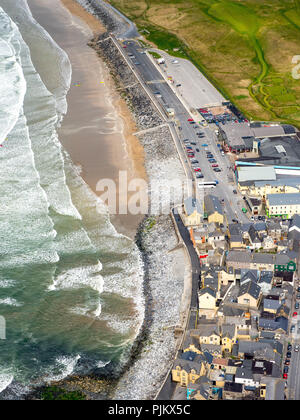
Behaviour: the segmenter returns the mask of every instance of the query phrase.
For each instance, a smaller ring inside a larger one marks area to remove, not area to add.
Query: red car
[[[212,167],[216,168],[217,166],[218,168],[218,164],[213,164]]]
[[[283,379],[287,379],[288,378],[288,374],[284,373],[286,374],[283,374]]]
[[[194,120],[190,118],[189,117],[188,122],[190,122],[194,121]]]
[[[293,317],[297,317],[297,312],[294,312],[293,315]]]
[[[201,171],[201,168],[194,168],[194,171],[197,172]]]

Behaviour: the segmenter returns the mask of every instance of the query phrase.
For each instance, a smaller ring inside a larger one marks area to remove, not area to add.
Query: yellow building
[[[258,308],[260,303],[261,297],[261,290],[260,286],[255,283],[254,281],[250,280],[246,281],[241,285],[237,299],[239,304],[247,305],[247,306],[255,308]]]
[[[198,338],[200,345],[203,344],[207,344],[220,345],[220,336],[219,329],[217,324],[208,324],[202,325],[202,324],[197,327],[199,328],[190,331],[190,336]]]
[[[267,195],[266,200],[266,212],[268,217],[277,216],[288,218],[290,218],[295,215],[300,213],[300,193],[291,193],[287,194],[271,194]]]
[[[232,348],[236,341],[236,325],[232,324],[223,324],[221,328],[221,339],[222,351],[227,353],[231,353],[232,352]]]
[[[208,222],[211,223],[224,223],[224,215],[222,206],[218,198],[215,196],[209,194],[204,197],[204,211],[207,217]]]
[[[184,215],[183,213],[184,224],[187,226],[195,226],[200,225],[202,220],[203,214],[203,210],[198,200],[194,198],[190,197],[191,198],[186,199],[184,203]]]
[[[214,310],[216,307],[216,303],[217,297],[216,290],[215,290],[210,287],[203,287],[198,293],[199,310],[200,309],[209,309]]]
[[[174,363],[172,371],[172,381],[176,382],[185,387],[190,383],[195,383],[196,380],[205,374],[205,367],[203,363],[193,362],[181,359],[177,359]]]
[[[249,194],[252,195],[263,198],[270,194],[279,194],[296,193],[300,191],[300,182],[291,180],[288,185],[285,184],[286,180],[278,180],[274,181],[259,181],[255,183],[249,187]]]

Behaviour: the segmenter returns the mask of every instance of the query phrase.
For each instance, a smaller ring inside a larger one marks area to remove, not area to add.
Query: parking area
[[[197,109],[203,107],[220,105],[226,100],[217,90],[199,71],[190,61],[183,59],[173,57],[162,51],[156,51],[164,58],[165,63],[160,65],[172,84],[174,85],[179,95],[183,96],[190,109]]]

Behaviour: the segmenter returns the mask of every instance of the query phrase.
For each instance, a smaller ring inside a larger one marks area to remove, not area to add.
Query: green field
[[[300,127],[300,80],[292,78],[292,70],[295,65],[292,61],[293,56],[300,55],[300,0],[111,0],[111,3],[136,23],[141,32],[149,42],[173,55],[190,59],[218,88],[218,89],[250,118],[257,120],[274,120],[292,123]]]

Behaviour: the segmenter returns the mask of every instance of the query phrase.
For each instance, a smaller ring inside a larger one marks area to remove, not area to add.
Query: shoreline
[[[145,302],[145,314],[143,323],[130,351],[130,355],[119,376],[116,387],[110,392],[110,397],[115,400],[132,399],[153,399],[160,388],[162,382],[173,361],[178,345],[178,338],[174,337],[175,326],[181,325],[182,317],[183,294],[185,289],[186,267],[186,255],[184,249],[178,249],[178,240],[172,220],[170,216],[158,216],[153,219],[145,216],[140,223],[135,237],[135,241],[141,253],[144,264],[144,280],[143,287]],[[105,41],[100,47],[99,40],[104,40],[106,35],[102,33],[87,44],[94,49],[108,67],[112,77],[113,89],[124,94],[118,104],[123,104],[123,109],[131,118],[125,121],[134,121],[135,132],[149,128],[155,129],[150,133],[133,136],[143,149],[145,168],[148,181],[168,179],[174,171],[185,180],[185,175],[171,135],[169,129],[160,127],[163,121],[157,111],[149,100],[142,86],[126,88],[137,83],[135,77],[113,44]],[[156,221],[149,227],[146,222],[151,219]],[[161,266],[161,260],[169,261],[167,265]],[[145,383],[142,391],[139,385],[143,379]],[[154,371],[156,376],[151,380]],[[164,138],[164,145],[160,142]],[[174,283],[170,289],[170,282]],[[140,102],[142,110],[138,107]],[[166,168],[162,169],[164,163]]]
[[[178,339],[174,336],[175,326],[181,323],[181,309],[186,265],[184,249],[178,248],[178,239],[170,216],[157,216],[153,222],[146,216],[141,216],[135,235],[135,241],[142,255],[144,266],[144,279],[143,286],[145,302],[145,314],[143,323],[129,352],[129,356],[118,377],[113,377],[111,369],[100,377],[100,382],[108,378],[113,382],[118,379],[118,385],[107,393],[101,384],[97,387],[99,376],[91,374],[83,375],[74,386],[75,375],[71,375],[59,382],[60,387],[74,387],[80,390],[84,388],[84,383],[95,382],[90,388],[94,389],[89,397],[93,399],[111,398],[116,399],[153,399],[159,389],[176,351]],[[121,116],[126,137],[126,153],[131,154],[130,147],[138,144],[143,151],[143,166],[139,166],[141,155],[137,150],[137,159],[134,160],[135,170],[144,170],[148,180],[162,181],[170,178],[170,174],[175,172],[185,180],[185,175],[168,127],[160,127],[163,121],[141,86],[136,84],[135,77],[122,58],[113,43],[107,43],[101,46],[97,45],[99,37],[97,32],[93,40],[87,44],[96,49],[109,72],[108,77],[112,94],[111,98]],[[134,136],[132,131],[137,132],[149,128],[154,129],[150,132]],[[110,216],[111,221],[121,234],[115,217]],[[60,0],[65,4],[78,3],[74,0]],[[139,387],[141,381],[145,382],[142,391]],[[110,15],[108,27],[112,24]],[[127,141],[129,135],[133,141]],[[39,388],[34,395],[38,396]],[[80,10],[76,6],[76,14]],[[90,14],[86,10],[83,14]]]

